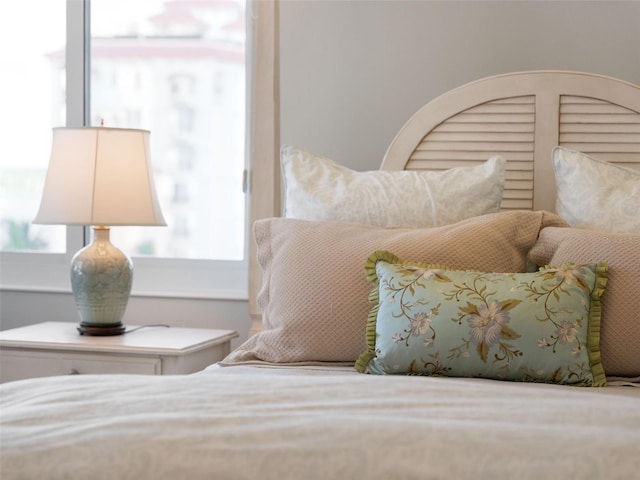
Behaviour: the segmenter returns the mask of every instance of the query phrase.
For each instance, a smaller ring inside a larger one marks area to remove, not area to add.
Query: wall
[[[281,136],[283,143],[290,143],[328,157],[357,170],[376,169],[395,134],[409,117],[427,101],[459,85],[487,76],[521,70],[554,69],[584,71],[612,76],[640,84],[640,1],[503,1],[323,0],[285,1],[280,4]]]
[[[280,105],[282,141],[328,156],[352,168],[361,170],[377,168],[388,145],[405,120],[427,101],[454,87],[485,76],[519,70],[556,69],[587,71],[617,77],[640,84],[640,2],[592,1],[525,1],[307,0],[283,0],[280,4]],[[250,324],[247,301],[157,298],[133,296],[124,319],[125,323],[166,323],[176,326],[232,328],[242,332],[234,347],[246,337]],[[48,320],[77,322],[78,318],[70,294],[2,291],[0,295],[0,325],[2,329]]]

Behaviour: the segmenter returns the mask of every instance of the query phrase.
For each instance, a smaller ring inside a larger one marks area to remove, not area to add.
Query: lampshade
[[[157,200],[150,163],[149,142],[149,131],[136,129],[98,127],[64,128],[53,128],[52,151],[40,207],[34,222],[40,224],[91,225],[117,226],[121,225],[162,226],[166,224]]]

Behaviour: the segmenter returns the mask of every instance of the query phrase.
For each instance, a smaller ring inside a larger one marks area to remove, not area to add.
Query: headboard
[[[585,73],[554,71],[533,71],[506,74],[482,79],[454,89],[438,97],[418,110],[401,129],[386,152],[380,169],[395,170],[437,170],[480,163],[493,155],[500,155],[507,160],[506,184],[502,205],[503,209],[555,210],[555,186],[551,158],[551,149],[559,145],[586,153],[597,158],[640,170],[640,86],[609,77]]]

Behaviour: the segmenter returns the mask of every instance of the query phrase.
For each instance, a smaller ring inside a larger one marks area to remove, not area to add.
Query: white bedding
[[[162,377],[138,376],[76,376],[27,380],[1,385],[1,479],[114,479],[241,479],[245,478],[356,479],[558,478],[627,479],[640,477],[640,388],[619,386],[588,388],[435,377],[379,376],[357,374],[350,368],[297,368],[221,367],[188,376]]]

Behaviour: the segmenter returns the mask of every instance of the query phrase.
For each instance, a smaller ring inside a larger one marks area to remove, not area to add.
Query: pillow
[[[389,249],[425,262],[447,263],[456,268],[469,268],[496,271],[525,271],[527,263],[527,253],[536,241],[541,227],[567,225],[559,216],[543,212],[512,211],[495,213],[462,221],[457,224],[429,229],[384,229],[367,225],[332,222],[314,222],[294,219],[276,218],[257,221],[254,226],[258,261],[263,271],[262,286],[256,300],[262,311],[263,329],[230,354],[223,364],[250,362],[289,363],[340,362],[354,363],[366,345],[363,333],[366,325],[369,308],[367,299],[370,287],[362,274],[362,266],[373,250]]]
[[[571,228],[544,228],[530,253],[530,259],[538,265],[553,264],[561,264],[568,261],[579,263],[588,263],[604,258],[609,266],[607,291],[602,299],[601,350],[603,368],[608,376],[640,377],[640,234],[621,234],[598,232]]]
[[[377,374],[413,374],[487,378],[501,380],[529,381],[602,387],[605,383],[604,372],[600,363],[599,348],[600,299],[606,283],[606,264],[566,265],[559,267],[546,267],[535,273],[493,273],[451,270],[442,266],[403,262],[390,252],[380,251],[370,256],[365,269],[368,280],[374,285],[370,298],[372,306],[367,327],[368,348],[355,365],[358,371]]]
[[[556,211],[572,226],[588,229],[615,232],[640,233],[640,171],[629,169],[596,159],[587,155],[561,147],[556,147],[553,151],[553,162],[555,173],[557,192]]]
[[[284,185],[284,217],[312,220],[364,223],[382,227],[432,227],[455,223],[466,218],[499,211],[505,180],[505,161],[499,157],[492,157],[481,165],[470,167],[460,167],[444,171],[379,171],[357,172],[339,165],[333,161],[290,146],[284,146],[281,151],[281,161]]]

